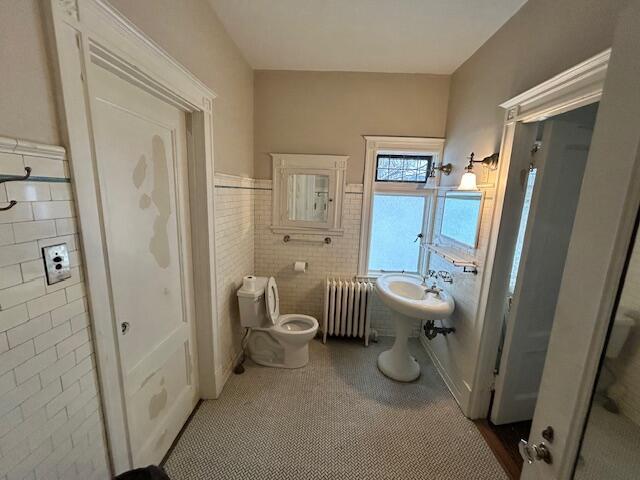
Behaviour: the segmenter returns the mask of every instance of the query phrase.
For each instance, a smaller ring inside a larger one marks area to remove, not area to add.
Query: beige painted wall
[[[61,142],[57,124],[52,80],[48,67],[44,36],[38,0],[0,0],[0,135],[27,139],[33,141],[58,145]]]
[[[262,179],[272,178],[271,152],[289,153],[336,154],[349,155],[347,183],[362,183],[364,168],[364,141],[361,135],[388,135],[444,137],[449,89],[449,76],[438,75],[335,72],[256,71],[254,82],[255,177]]]
[[[502,133],[504,113],[499,104],[611,46],[613,35],[622,1],[580,0],[531,0],[453,74],[452,79],[446,132],[445,161],[454,164],[454,171],[450,177],[443,177],[443,185],[457,185],[471,150],[481,157],[498,151]],[[460,275],[460,281],[445,287],[457,298],[465,298],[465,310],[457,313],[453,322],[457,329],[454,338],[436,338],[428,344],[450,385],[460,393],[456,396],[465,410],[472,385],[482,326],[476,319],[480,289],[481,275]],[[484,265],[487,243],[482,240],[474,254],[479,265]],[[486,182],[495,180],[484,169],[478,168],[479,181]],[[485,209],[482,216],[482,225],[490,225],[493,211]],[[432,266],[438,269],[446,266],[434,258]]]
[[[206,0],[111,0],[112,4],[176,59],[219,95],[214,104],[216,171],[247,176],[253,176],[253,72],[229,36]],[[18,137],[51,144],[61,144],[61,137],[55,112],[53,82],[49,69],[40,9],[38,0],[0,0],[0,63],[3,67],[0,79],[0,135]]]
[[[530,0],[452,75],[446,133],[445,160],[459,166],[450,177],[444,177],[443,184],[457,185],[470,152],[474,151],[479,156],[486,156],[498,150],[501,138],[504,113],[499,104],[611,46],[616,17],[623,0],[602,1],[598,0]]]
[[[110,0],[112,4],[177,60],[191,71],[218,95],[214,103],[215,167],[216,172],[247,176],[253,176],[253,72],[213,11],[207,0]]]

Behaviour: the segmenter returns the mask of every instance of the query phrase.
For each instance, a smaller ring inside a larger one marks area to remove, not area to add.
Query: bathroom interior
[[[640,200],[640,100],[635,87],[640,64],[633,46],[640,43],[640,3],[636,0],[503,0],[498,2],[354,0],[0,0],[0,92],[0,480],[186,479],[634,479],[640,477],[640,255],[637,237]]]

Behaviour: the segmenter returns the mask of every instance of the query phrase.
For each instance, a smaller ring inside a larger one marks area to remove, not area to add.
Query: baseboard
[[[234,357],[233,361],[227,364],[222,370],[217,378],[219,378],[222,380],[216,386],[216,394],[215,399],[219,398],[225,386],[235,367],[238,363],[245,351],[241,348]]]
[[[470,391],[465,394],[459,389],[429,345],[429,341],[424,335],[420,335],[419,340],[436,369],[443,380],[464,414],[467,415],[468,399],[469,401]]]

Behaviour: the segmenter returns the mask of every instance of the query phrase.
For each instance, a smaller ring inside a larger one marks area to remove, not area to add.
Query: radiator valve
[[[439,334],[446,336],[456,331],[455,327],[448,327],[436,326],[434,320],[427,320],[423,326],[426,338],[430,340],[434,338]]]

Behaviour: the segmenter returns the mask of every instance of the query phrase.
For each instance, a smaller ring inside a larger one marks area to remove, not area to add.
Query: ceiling
[[[526,0],[209,0],[229,33],[241,50],[252,67],[256,69],[352,71],[450,74],[468,58],[522,6]]]

